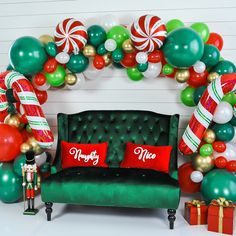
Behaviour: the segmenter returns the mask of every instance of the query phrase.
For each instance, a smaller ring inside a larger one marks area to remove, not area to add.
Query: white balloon
[[[100,25],[107,31],[111,28],[117,25],[119,25],[119,22],[117,17],[113,15],[109,14],[104,16],[103,16],[100,21]]]
[[[232,119],[233,115],[233,110],[232,106],[228,103],[223,101],[218,104],[216,109],[214,113],[213,120],[216,123],[220,124],[224,124],[228,122]]]
[[[162,68],[162,66],[161,62],[157,63],[150,63],[148,64],[148,68],[144,73],[143,71],[143,75],[147,78],[148,78],[152,79],[157,77],[161,72]]]
[[[46,161],[47,160],[47,156],[45,152],[41,153],[43,154],[37,155],[35,157],[35,161],[37,166],[39,167],[43,165]]]
[[[198,171],[193,171],[190,176],[191,180],[195,183],[199,183],[203,180],[203,176],[202,172]]]
[[[57,62],[62,63],[60,64],[65,64],[69,62],[70,58],[69,54],[65,52],[61,52],[57,54],[55,58]]]
[[[32,82],[34,87],[38,90],[43,91],[49,90],[49,89],[51,86],[46,82],[44,85],[40,86],[37,85],[33,82]],[[32,81],[34,81],[33,79]]]
[[[95,80],[102,76],[104,72],[104,69],[100,70],[97,70],[90,62],[89,66],[83,73],[86,78],[90,80]]]
[[[84,73],[77,73],[76,75],[77,79],[76,83],[73,85],[66,85],[66,89],[67,88],[71,90],[74,90],[81,89],[83,86],[85,82],[85,78],[83,74]]]
[[[140,64],[144,64],[145,63],[148,61],[148,57],[147,53],[143,52],[138,52],[136,55],[136,62]]]
[[[117,46],[117,44],[115,40],[113,39],[107,39],[105,42],[104,46],[107,51],[111,52],[115,50]]]
[[[178,83],[177,80],[175,84],[176,88],[177,89],[178,89],[182,91],[184,89],[189,85],[186,83]]]
[[[235,144],[230,142],[231,143],[226,143],[226,150],[224,152],[220,153],[219,153],[215,151],[213,153],[214,158],[216,158],[220,156],[222,156],[226,158],[228,160],[236,160],[236,146]]]
[[[201,61],[197,61],[193,66],[194,71],[197,73],[201,73],[205,71],[206,67],[205,63]]]

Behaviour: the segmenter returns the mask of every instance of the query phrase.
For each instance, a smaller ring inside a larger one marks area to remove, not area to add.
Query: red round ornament
[[[41,105],[45,103],[47,101],[48,95],[47,96],[47,91],[42,91],[38,90],[35,88],[34,87],[35,93],[36,95],[40,104]]]
[[[219,153],[223,153],[226,149],[226,144],[222,141],[216,141],[212,144],[214,151],[215,151]]]
[[[225,157],[221,156],[220,156],[216,158],[215,161],[215,166],[218,168],[225,168],[227,164],[227,159]]]
[[[208,71],[203,71],[205,72],[199,73],[195,72],[193,68],[189,68],[190,76],[187,82],[190,86],[196,88],[207,84],[207,81]]]
[[[44,71],[48,73],[52,73],[56,70],[58,63],[55,58],[51,58],[47,60],[44,65]]]
[[[99,70],[103,69],[105,66],[105,62],[104,58],[100,55],[96,55],[94,58],[93,63],[94,67]]]
[[[40,86],[44,85],[46,82],[46,78],[44,74],[42,73],[37,73],[33,78],[33,83],[34,81],[35,85]]]
[[[226,166],[226,169],[230,172],[236,172],[236,160],[231,160],[230,162],[229,160]]]
[[[164,58],[163,52],[159,50],[156,50],[154,51],[150,53],[149,52],[148,58],[148,62],[153,63],[163,62]]]
[[[213,45],[218,48],[218,49],[220,52],[223,47],[223,38],[218,34],[213,32],[211,33],[210,34],[208,41],[207,40],[206,44],[210,44]]]

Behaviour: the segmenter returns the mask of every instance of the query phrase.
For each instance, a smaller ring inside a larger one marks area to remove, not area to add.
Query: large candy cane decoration
[[[10,72],[3,72],[0,76],[0,113],[5,114],[8,106],[6,95],[6,90],[9,89],[13,89],[13,90],[23,107],[28,121],[31,128],[34,136],[40,147],[45,148],[49,148],[52,146],[54,138],[44,114],[42,109],[35,94],[34,90],[30,82],[24,76],[19,73],[14,71]]]
[[[234,74],[229,74],[223,75],[215,80],[209,85],[201,98],[199,103],[192,116],[179,144],[179,149],[181,153],[185,155],[189,155],[197,151],[199,145],[207,128],[208,128],[212,120],[215,109],[222,99],[224,95],[232,91],[235,92],[236,90],[236,73],[232,73]],[[234,108],[234,112],[236,115],[236,105]]]

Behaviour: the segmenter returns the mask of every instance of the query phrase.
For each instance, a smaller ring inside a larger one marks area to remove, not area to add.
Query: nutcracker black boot
[[[34,211],[34,199],[31,199],[31,210]]]
[[[30,211],[31,206],[30,205],[30,199],[27,199],[28,205],[28,207],[26,211]]]

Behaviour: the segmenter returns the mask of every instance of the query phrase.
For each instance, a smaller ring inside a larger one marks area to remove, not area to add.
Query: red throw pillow
[[[107,142],[96,144],[84,144],[70,143],[65,141],[61,141],[61,154],[62,166],[63,170],[64,168],[80,166],[89,167],[87,166],[96,167],[107,167],[109,166],[105,163],[107,152],[108,144]]]
[[[172,146],[155,146],[136,144],[129,142],[126,145],[126,147],[124,159],[121,164],[120,167],[125,168],[138,168],[151,169],[167,173],[169,172],[169,166],[170,156],[172,148]]]

